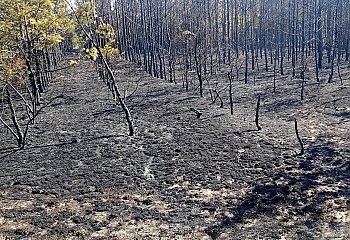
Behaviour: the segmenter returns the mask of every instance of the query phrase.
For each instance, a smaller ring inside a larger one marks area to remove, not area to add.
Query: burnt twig
[[[194,112],[199,120],[200,116],[201,117],[202,114],[203,113],[194,108],[190,108],[190,110]]]
[[[259,115],[260,103],[260,99],[261,101],[260,94],[258,97],[256,109],[255,120],[256,126],[258,130],[258,131],[262,130],[261,126],[259,124]]]
[[[296,119],[294,117],[295,129],[295,130],[298,141],[300,145],[300,150],[301,148],[299,155],[303,155],[304,153],[304,146],[301,138],[300,137],[298,130],[298,124]]]

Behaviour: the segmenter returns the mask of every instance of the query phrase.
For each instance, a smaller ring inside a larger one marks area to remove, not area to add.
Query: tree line
[[[65,8],[65,4],[63,0],[32,0],[28,1],[16,0],[4,0],[0,2],[0,79],[1,99],[0,122],[15,138],[19,147],[24,147],[28,131],[30,125],[34,124],[36,118],[40,112],[48,103],[43,101],[43,94],[52,78],[54,73],[63,57],[65,49],[64,38],[64,33],[68,31],[72,26],[72,22],[68,17]],[[47,102],[53,101],[58,96],[55,96]]]
[[[306,74],[316,81],[320,81],[319,71],[325,68],[329,69],[327,79],[328,83],[334,81],[337,68],[342,61],[349,61],[350,41],[349,25],[350,21],[350,2],[345,0],[96,0],[98,14],[113,25],[117,31],[118,46],[125,58],[143,66],[146,71],[156,77],[173,82],[181,77],[188,89],[188,71],[196,71],[200,94],[203,95],[203,83],[207,74],[213,74],[224,65],[237,65],[237,58],[242,65],[244,82],[248,82],[250,73],[261,70],[272,71],[276,74],[285,75],[289,74],[304,79]],[[182,75],[177,78],[178,73]]]
[[[115,101],[123,108],[129,128],[129,134],[133,136],[133,127],[129,111],[121,95],[113,73],[110,67],[109,60],[118,54],[118,49],[114,48],[115,32],[112,26],[99,18],[96,12],[95,4],[91,1],[76,1],[74,6],[69,0],[5,0],[0,2],[0,122],[16,140],[19,148],[24,148],[29,128],[33,125],[38,114],[54,100],[64,95],[52,96],[44,96],[44,93],[53,77],[53,73],[74,64],[81,59],[89,59],[95,63],[102,79],[107,80],[107,84],[114,97]],[[65,54],[73,48],[78,48],[80,53],[68,63],[61,63],[65,58]]]

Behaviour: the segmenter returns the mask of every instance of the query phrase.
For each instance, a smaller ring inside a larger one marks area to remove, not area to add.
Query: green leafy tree
[[[40,110],[37,106],[40,105],[40,95],[44,90],[50,75],[46,73],[54,65],[53,60],[50,56],[50,52],[63,41],[65,34],[73,29],[73,21],[69,18],[69,14],[67,10],[67,3],[63,0],[2,0],[0,3],[0,84],[2,96],[2,110],[0,114],[0,121],[13,135],[16,139],[19,147],[24,147],[29,125],[33,123]],[[19,109],[25,109],[25,116]],[[44,64],[46,69],[43,68]]]
[[[108,23],[106,23],[96,15],[96,7],[92,1],[86,1],[88,2],[77,3],[77,8],[70,7],[76,21],[74,37],[80,40],[75,41],[83,44],[80,46],[84,52],[85,51],[86,56],[92,60],[98,65],[97,68],[101,71],[106,72],[107,83],[114,97],[116,104],[121,106],[126,118],[130,137],[134,135],[134,129],[132,117],[130,111],[120,90],[110,64],[110,58],[119,54],[119,50],[115,46],[116,35],[113,26]],[[90,46],[84,49],[83,46]]]

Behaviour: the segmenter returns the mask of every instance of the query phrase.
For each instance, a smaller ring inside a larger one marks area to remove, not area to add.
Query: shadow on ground
[[[266,219],[278,219],[280,224],[285,223],[286,232],[291,231],[296,223],[309,229],[313,229],[312,233],[304,231],[300,231],[292,235],[295,237],[319,237],[324,221],[330,222],[332,226],[336,229],[344,223],[344,227],[349,235],[347,224],[350,216],[350,163],[346,156],[340,156],[334,148],[334,146],[326,143],[325,145],[321,145],[315,146],[307,150],[306,156],[298,158],[298,165],[286,165],[269,178],[265,178],[261,181],[257,181],[252,190],[240,204],[230,209],[228,216],[223,216],[220,223],[208,228],[206,232],[214,239],[225,239],[221,236],[232,236],[232,234],[224,235],[226,233],[231,233],[245,225],[258,225]],[[322,158],[324,164],[321,166]],[[329,159],[334,159],[330,163]]]

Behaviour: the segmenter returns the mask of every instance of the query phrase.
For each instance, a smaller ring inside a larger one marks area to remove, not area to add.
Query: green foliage
[[[98,49],[97,51],[96,47],[91,47],[93,48],[86,49],[86,53],[88,57],[95,61],[97,60],[98,56]]]
[[[98,33],[104,38],[109,42],[107,43],[113,43],[115,40],[116,35],[115,34],[114,28],[110,24],[102,22],[98,27],[96,31]]]
[[[97,14],[96,13],[96,9],[95,5],[91,2],[84,2],[82,3],[78,3],[78,7],[74,10],[75,12],[75,14],[78,19],[77,19],[81,25],[86,26],[91,24],[95,22]]]
[[[73,22],[68,16],[66,5],[64,0],[29,0],[25,1],[21,0],[4,0],[0,2],[0,41],[3,43],[19,45],[24,42],[28,44],[32,44],[33,47],[37,47],[52,46],[62,41],[63,37],[63,34],[71,29]]]
[[[53,47],[63,40],[65,33],[73,30],[73,21],[69,17],[65,0],[0,0],[0,71],[2,75],[1,80],[16,78],[22,75],[25,60],[29,55],[33,54],[33,50]]]
[[[96,61],[100,53],[101,53],[108,57],[115,56],[119,54],[119,50],[113,47],[116,37],[115,31],[112,25],[107,23],[104,23],[102,19],[97,17],[96,13],[96,9],[95,5],[91,2],[83,2],[77,5],[77,9],[72,9],[76,22],[75,27],[75,31],[72,35],[73,44],[75,48],[82,48],[88,58]],[[98,41],[94,40],[97,35],[104,40],[104,44],[100,46]],[[94,42],[93,47],[85,49],[84,46],[92,43]]]
[[[113,47],[107,44],[108,45],[106,45],[101,49],[102,53],[106,55],[111,56],[119,55],[119,50],[117,48],[113,48]]]
[[[25,60],[22,58],[13,54],[13,53],[7,51],[4,51],[0,52],[0,81],[13,81],[22,82],[26,73],[26,67]]]

